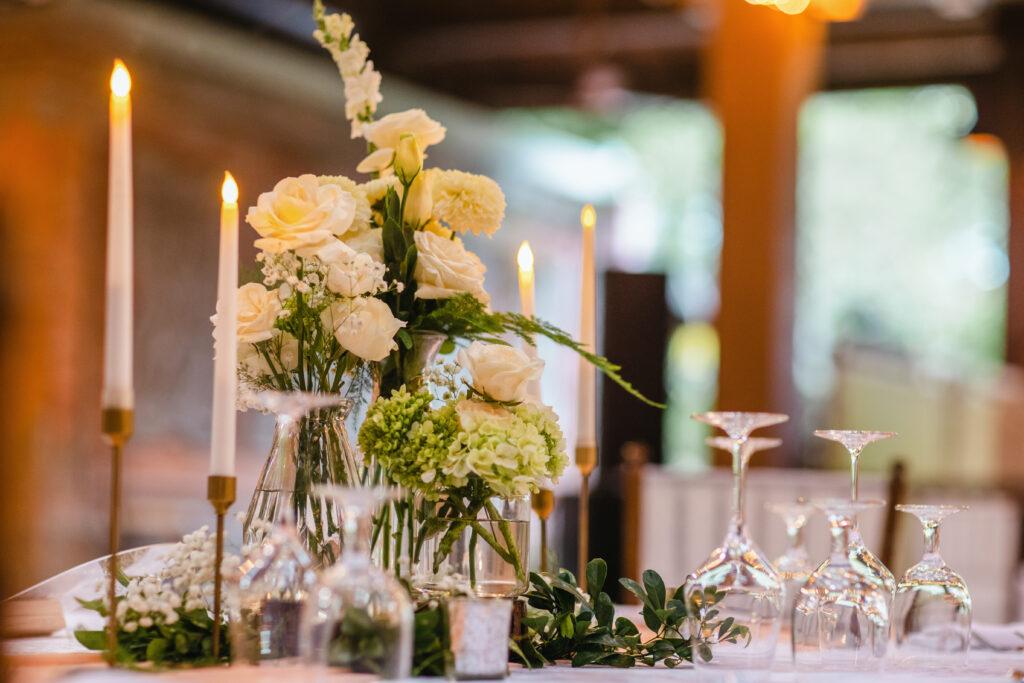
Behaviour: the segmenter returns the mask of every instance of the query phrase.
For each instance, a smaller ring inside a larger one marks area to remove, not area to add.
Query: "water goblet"
[[[814,503],[827,517],[831,539],[830,557],[810,575],[796,597],[792,618],[792,652],[796,672],[833,671],[878,671],[884,661],[890,629],[893,590],[890,577],[878,570],[886,568],[880,562],[866,563],[862,558],[874,556],[865,548],[857,528],[857,514],[865,510],[884,506],[883,501],[854,501],[843,499],[830,499]]]
[[[791,622],[792,610],[799,591],[816,567],[811,561],[804,540],[804,529],[815,508],[801,497],[792,502],[774,502],[766,504],[766,509],[782,518],[785,524],[788,543],[786,550],[773,563],[783,582],[784,588],[783,606],[784,605],[783,619],[785,623]]]
[[[855,430],[814,430],[814,436],[842,444],[848,451],[851,463],[851,491],[850,500],[858,500],[859,486],[859,457],[866,446],[877,441],[894,437],[897,433],[891,432]]]
[[[846,430],[815,430],[814,435],[822,439],[834,441],[841,444],[847,449],[850,459],[850,475],[851,479],[850,500],[857,501],[859,490],[859,457],[866,446],[877,441],[895,437],[897,433],[880,431]],[[895,593],[896,581],[890,570],[882,563],[880,559],[868,550],[859,530],[856,520],[849,531],[852,540],[851,546],[857,555],[856,561],[866,565],[875,573],[881,576],[891,593]]]
[[[925,547],[921,561],[908,569],[899,582],[894,603],[895,649],[892,663],[895,669],[936,669],[953,670],[966,665],[971,636],[972,602],[964,579],[948,566],[939,553],[939,526],[946,517],[968,509],[965,505],[897,505],[895,509],[917,516],[923,527]]]
[[[732,513],[725,539],[704,564],[687,577],[684,590],[690,619],[690,631],[694,636],[695,665],[704,673],[726,677],[756,678],[767,673],[773,660],[781,618],[782,583],[778,574],[766,556],[747,535],[744,518],[744,489],[746,466],[755,449],[748,446],[753,430],[784,422],[788,416],[769,413],[714,412],[694,415],[694,419],[718,427],[727,433],[732,460],[733,478]]]
[[[399,580],[374,565],[370,553],[373,514],[381,505],[396,498],[398,491],[384,487],[350,487],[322,486],[318,491],[335,501],[340,511],[340,522],[344,538],[344,551],[340,561],[324,573],[306,604],[302,619],[301,640],[303,655],[309,663],[319,666],[340,667],[356,673],[372,673],[385,680],[401,679],[410,676],[413,641],[413,606],[407,591]]]

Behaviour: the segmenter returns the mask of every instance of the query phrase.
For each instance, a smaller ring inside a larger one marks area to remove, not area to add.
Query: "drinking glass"
[[[814,510],[814,506],[806,502],[802,497],[793,502],[774,502],[766,504],[766,509],[782,518],[785,524],[788,542],[788,548],[773,563],[783,582],[784,590],[783,603],[784,607],[783,618],[784,623],[789,623],[792,616],[792,610],[800,590],[816,567],[811,561],[804,540],[804,528]]]
[[[897,436],[894,432],[851,430],[815,430],[814,436],[842,444],[848,451],[851,463],[850,469],[851,475],[851,492],[850,499],[854,501],[858,500],[859,478],[859,457],[864,448],[871,443]]]
[[[830,557],[811,574],[797,596],[792,618],[792,649],[795,669],[799,672],[820,671],[874,671],[880,669],[885,656],[890,627],[890,611],[893,595],[891,576],[879,571],[885,567],[865,548],[857,529],[857,513],[884,505],[883,501],[854,501],[843,499],[816,501],[816,506],[826,514],[831,536]],[[864,562],[868,557],[874,562]]]
[[[326,572],[305,605],[302,628],[302,649],[307,661],[315,665],[341,667],[353,672],[374,674],[387,681],[410,676],[413,642],[413,607],[408,592],[396,578],[376,567],[371,561],[370,549],[373,513],[384,503],[397,498],[397,490],[378,486],[361,488],[325,486],[319,489],[322,494],[333,499],[339,508],[344,541],[341,561]]]
[[[744,519],[744,478],[747,463],[753,451],[749,446],[751,431],[786,421],[788,417],[778,413],[714,412],[694,415],[694,419],[717,427],[728,433],[729,449],[732,454],[733,479],[732,514],[726,536],[721,547],[715,549],[707,561],[686,579],[685,589],[691,632],[694,638],[695,666],[704,673],[729,678],[753,679],[767,673],[774,656],[780,623],[782,592],[781,579],[764,554],[747,535]]]
[[[927,669],[952,669],[965,666],[971,637],[972,604],[968,589],[962,577],[948,567],[939,553],[939,527],[944,518],[967,509],[964,505],[896,505],[898,510],[915,515],[922,524],[925,544],[922,560],[905,572],[897,588],[894,608],[895,626],[895,649],[893,663],[896,668]]]
[[[815,430],[814,436],[840,443],[847,449],[850,457],[850,474],[851,478],[850,501],[857,501],[859,490],[859,458],[864,448],[873,442],[894,437],[897,433],[891,432],[851,430]],[[851,547],[856,554],[856,561],[867,566],[870,570],[881,577],[891,593],[895,593],[896,581],[890,570],[872,553],[867,549],[855,520],[849,532],[851,539]]]

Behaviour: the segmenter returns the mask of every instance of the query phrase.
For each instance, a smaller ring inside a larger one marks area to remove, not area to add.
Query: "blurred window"
[[[968,90],[959,86],[943,85],[815,94],[805,105],[800,118],[794,355],[795,380],[812,417],[834,391],[835,353],[844,347],[869,348],[903,358],[916,367],[942,375],[971,376],[999,363],[1004,356],[1008,225],[1008,161],[1000,141],[990,136],[970,133],[977,119],[976,103]]]

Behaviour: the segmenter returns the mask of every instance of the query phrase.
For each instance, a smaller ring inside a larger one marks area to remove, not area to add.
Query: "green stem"
[[[510,564],[513,564],[516,574],[517,580],[521,582],[525,581],[526,576],[519,550],[513,538],[510,525],[508,520],[501,517],[498,511],[489,499],[485,504],[490,516],[497,521],[511,559]]]
[[[477,533],[475,530],[471,532],[469,543],[469,568],[470,588],[476,589],[476,552],[478,537]]]

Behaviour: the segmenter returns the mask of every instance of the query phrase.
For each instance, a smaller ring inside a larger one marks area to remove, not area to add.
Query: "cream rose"
[[[261,236],[254,244],[259,249],[272,253],[292,251],[301,256],[311,256],[335,237],[343,235],[352,228],[357,209],[357,198],[338,183],[309,174],[295,178],[286,178],[278,182],[272,191],[259,195],[256,206],[249,209],[245,219]]]
[[[470,373],[472,386],[475,390],[496,401],[517,403],[526,400],[529,394],[530,383],[539,379],[545,363],[538,359],[532,359],[522,350],[508,345],[492,344],[477,341],[460,351],[457,357],[458,364]]]
[[[326,284],[330,291],[345,297],[356,297],[369,294],[375,294],[387,288],[384,279],[386,269],[383,263],[376,261],[370,254],[358,252],[344,242],[336,242],[329,251],[322,250],[319,254],[321,260],[328,264]]]
[[[389,114],[374,122],[362,126],[362,136],[377,148],[358,165],[357,170],[364,173],[389,173],[401,138],[405,135],[412,136],[421,154],[428,146],[442,142],[446,132],[445,127],[432,119],[421,109],[411,109],[406,111]]]
[[[440,143],[445,137],[446,130],[444,126],[430,118],[423,109],[414,108],[405,111],[389,114],[372,123],[365,125],[363,132],[364,138],[373,144],[379,149],[384,148],[396,149],[402,134],[410,134],[414,136],[421,150],[431,145]]]
[[[384,259],[383,238],[383,231],[380,229],[370,229],[353,234],[349,234],[344,237],[343,242],[348,246],[357,252],[367,254],[376,262],[383,263]]]
[[[428,231],[417,231],[413,236],[418,253],[414,274],[417,285],[416,298],[425,299],[439,299],[448,298],[463,292],[468,292],[486,305],[490,299],[483,286],[486,268],[476,255],[466,250],[460,238],[448,239]]]
[[[282,309],[281,303],[277,291],[269,290],[260,283],[248,283],[239,288],[237,292],[237,338],[239,344],[253,344],[271,339],[276,333],[274,325]]]
[[[369,296],[356,299],[336,301],[321,314],[322,321],[325,327],[333,332],[342,348],[367,361],[380,361],[386,358],[391,351],[398,347],[393,337],[406,323],[395,318],[390,309],[383,301]]]

